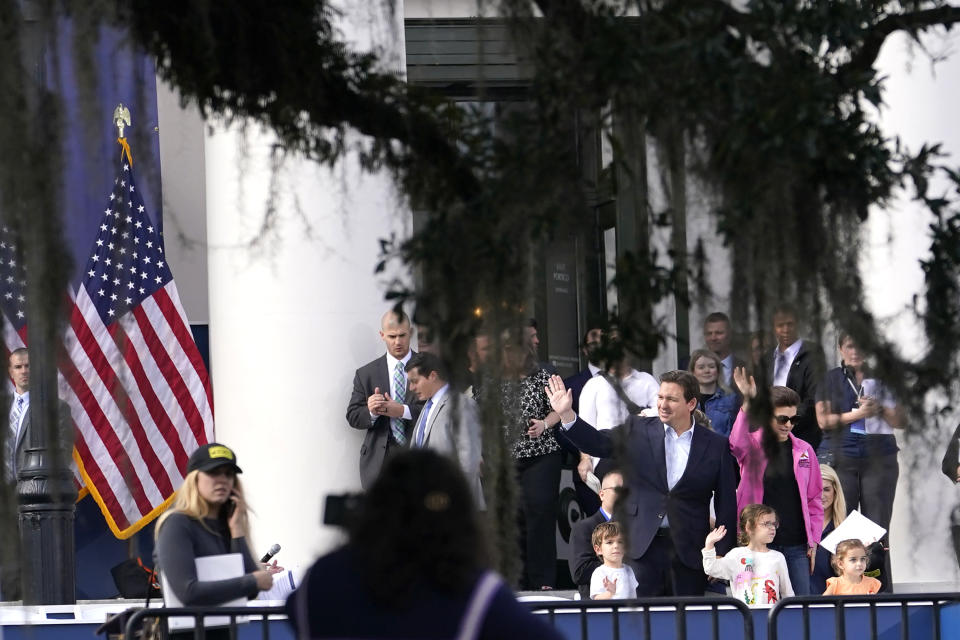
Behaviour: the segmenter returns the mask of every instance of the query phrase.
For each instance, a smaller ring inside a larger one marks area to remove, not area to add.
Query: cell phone
[[[223,508],[223,511],[225,519],[229,519],[234,513],[238,504],[233,500],[229,499]],[[234,496],[231,494],[231,498]]]

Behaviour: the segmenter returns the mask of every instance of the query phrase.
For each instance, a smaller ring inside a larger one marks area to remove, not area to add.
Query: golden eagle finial
[[[129,109],[121,103],[115,108],[113,115],[113,122],[118,128],[118,138],[124,138],[124,128],[131,126],[131,118]]]

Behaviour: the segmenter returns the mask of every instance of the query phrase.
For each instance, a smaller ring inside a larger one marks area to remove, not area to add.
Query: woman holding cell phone
[[[156,564],[167,585],[184,606],[218,605],[241,597],[254,598],[261,591],[271,589],[273,576],[254,561],[247,541],[248,533],[247,507],[238,475],[241,471],[233,451],[222,444],[210,443],[199,448],[189,458],[186,476],[171,508],[159,519],[156,529]],[[232,578],[204,581],[197,579],[196,558],[233,553],[241,553],[245,575]]]

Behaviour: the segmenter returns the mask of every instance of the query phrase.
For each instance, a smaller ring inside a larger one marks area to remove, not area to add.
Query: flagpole
[[[24,460],[17,473],[17,494],[20,536],[20,570],[23,603],[29,605],[75,603],[75,573],[74,504],[77,494],[69,464],[72,441],[72,428],[69,411],[58,400],[56,356],[64,317],[63,295],[69,279],[62,234],[59,190],[38,180],[24,184],[14,213],[14,226],[23,233],[22,259],[26,265],[26,307],[29,320],[28,344],[29,356],[29,399],[23,423],[25,447]],[[34,2],[22,0],[23,22],[22,52],[32,73],[23,79],[33,123],[26,135],[33,140],[25,154],[36,176],[51,178],[53,183],[59,183],[60,167],[50,146],[46,151],[40,141],[47,128],[39,126],[45,117],[53,121],[44,122],[54,131],[59,124],[44,101],[44,72],[45,34],[44,18]]]

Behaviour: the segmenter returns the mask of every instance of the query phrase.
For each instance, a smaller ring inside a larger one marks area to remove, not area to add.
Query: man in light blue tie
[[[26,348],[17,348],[10,354],[8,362],[8,374],[14,385],[14,391],[11,397],[7,434],[5,440],[4,477],[7,483],[12,485],[16,483],[16,472],[21,463],[27,438],[25,437],[30,423],[28,412],[29,406],[29,356]],[[4,600],[17,600],[21,592],[18,551],[1,560],[0,569],[0,589]],[[12,542],[19,550],[19,539]]]
[[[476,402],[468,395],[450,388],[446,366],[436,354],[422,352],[413,356],[406,365],[409,386],[420,401],[425,403],[413,432],[411,446],[418,448],[429,448],[454,458],[460,463],[479,507],[484,505],[479,476],[481,453],[481,430]]]
[[[410,350],[411,326],[409,318],[402,310],[392,309],[382,316],[379,335],[386,347],[386,354],[356,370],[352,392],[346,415],[350,427],[366,431],[361,449],[359,467],[361,484],[365,489],[373,483],[388,455],[407,446],[412,429],[419,416],[421,405],[408,387],[405,366],[415,352]]]
[[[8,365],[8,373],[14,384],[15,388],[11,398],[9,418],[9,429],[6,440],[6,475],[8,482],[15,482],[18,462],[25,440],[26,429],[23,425],[28,425],[30,421],[26,420],[29,407],[29,356],[26,348],[17,348],[10,354]]]

